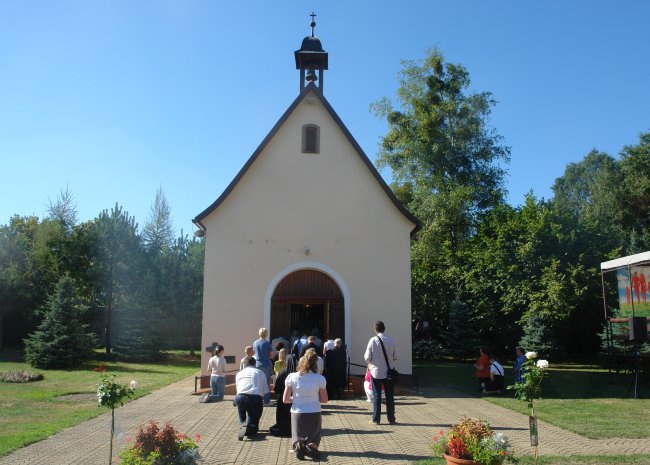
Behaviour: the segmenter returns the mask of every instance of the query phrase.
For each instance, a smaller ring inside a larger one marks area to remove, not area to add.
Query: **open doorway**
[[[291,334],[295,334],[295,332],[302,334],[318,334],[323,335],[325,331],[324,316],[324,304],[292,304],[290,305],[291,313],[291,323],[290,330]]]
[[[316,335],[320,338],[328,337],[345,339],[344,304],[342,292],[334,280],[326,274],[317,270],[307,269],[293,272],[283,278],[275,288],[271,301],[271,319],[270,332],[271,340],[278,338],[283,338],[289,341],[293,340],[299,332],[305,332]]]

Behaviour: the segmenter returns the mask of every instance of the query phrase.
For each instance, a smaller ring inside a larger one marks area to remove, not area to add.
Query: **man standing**
[[[398,359],[398,355],[395,342],[393,338],[385,334],[385,326],[383,322],[377,321],[374,327],[376,336],[370,339],[365,352],[364,359],[369,365],[371,377],[373,397],[373,415],[370,423],[380,424],[381,410],[381,401],[382,383],[384,388],[388,422],[392,424],[396,423],[395,415],[394,396],[394,381],[388,378],[388,368],[394,368],[394,362]]]
[[[243,441],[244,436],[253,436],[258,432],[259,424],[263,409],[263,396],[269,393],[269,386],[265,375],[262,371],[255,367],[256,361],[254,357],[245,357],[246,367],[236,375],[236,384],[237,394],[235,398],[235,404],[237,407],[241,428],[238,434],[238,439]]]
[[[273,354],[272,348],[270,342],[267,340],[268,332],[266,328],[260,328],[258,332],[259,338],[254,342],[253,347],[257,367],[267,376],[267,387],[270,383],[271,376],[273,373],[273,367],[271,363],[271,358]],[[270,393],[268,393],[263,400],[264,405],[268,405],[270,401]]]

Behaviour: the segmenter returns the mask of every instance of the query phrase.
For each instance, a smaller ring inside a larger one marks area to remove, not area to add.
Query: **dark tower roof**
[[[309,82],[320,81],[319,89],[322,91],[323,83],[323,71],[328,69],[328,54],[323,49],[320,39],[314,35],[314,29],[316,25],[314,20],[315,14],[311,13],[312,20],[310,24],[311,30],[311,35],[304,38],[300,49],[294,52],[296,65],[296,69],[300,70],[300,90],[304,89],[305,83],[305,79]],[[318,77],[316,77],[316,70],[318,70]],[[307,75],[304,74],[307,70]]]

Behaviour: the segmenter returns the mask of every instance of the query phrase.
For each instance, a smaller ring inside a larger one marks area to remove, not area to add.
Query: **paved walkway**
[[[409,464],[431,456],[431,437],[442,429],[446,429],[464,415],[486,419],[495,429],[503,431],[511,440],[518,455],[531,454],[526,417],[480,399],[468,397],[453,390],[440,387],[428,389],[425,396],[399,396],[395,399],[398,425],[369,425],[371,405],[361,398],[329,402],[323,409],[322,461],[333,464]],[[119,437],[116,443],[118,448],[124,446],[127,437],[133,437],[136,426],[153,419],[159,422],[171,421],[176,429],[189,435],[201,434],[200,450],[205,464],[273,464],[300,463],[290,451],[290,440],[267,435],[267,429],[275,421],[275,408],[265,408],[261,423],[261,433],[256,440],[237,441],[238,422],[231,395],[221,403],[199,404],[196,396],[190,395],[193,385],[193,377],[170,385],[132,402],[116,411]],[[0,465],[94,465],[105,465],[107,461],[110,414],[104,414],[0,459]],[[623,439],[591,440],[540,421],[540,455],[612,455],[650,452],[650,439]]]

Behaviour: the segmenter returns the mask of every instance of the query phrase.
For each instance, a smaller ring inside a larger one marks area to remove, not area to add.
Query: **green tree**
[[[151,209],[150,216],[144,226],[142,235],[145,246],[148,252],[155,255],[160,253],[171,246],[173,239],[173,228],[171,216],[171,209],[164,193],[160,187],[156,193],[155,199]]]
[[[650,250],[650,132],[640,134],[639,144],[625,146],[621,152],[620,167],[623,175],[622,190],[622,208],[624,208],[624,216],[623,220],[624,226],[629,235],[627,253],[637,253]]]
[[[48,217],[53,220],[58,220],[66,230],[70,231],[77,224],[77,215],[76,202],[72,193],[66,185],[65,191],[62,189],[53,203],[50,199],[48,210]]]
[[[65,276],[60,280],[47,304],[45,318],[37,330],[25,340],[25,350],[26,360],[34,367],[47,369],[75,367],[91,357],[96,338],[94,334],[89,331],[87,326],[82,323],[81,319],[86,307],[78,302],[74,293],[74,286],[71,278]]]
[[[455,294],[462,251],[480,223],[482,216],[503,202],[505,171],[503,167],[509,160],[509,148],[502,144],[502,139],[489,124],[490,111],[496,102],[489,92],[469,92],[470,79],[468,71],[460,64],[446,63],[441,53],[433,47],[421,61],[404,61],[395,106],[386,98],[373,105],[374,112],[388,122],[388,132],[382,142],[377,162],[380,168],[389,167],[392,171],[394,192],[422,222],[422,227],[412,245],[412,275],[414,311],[417,316],[423,308],[428,309],[436,328],[446,328],[449,322],[448,310]]]
[[[411,206],[425,223],[425,229],[433,224],[444,236],[438,240],[445,241],[452,252],[457,250],[460,242],[471,233],[482,213],[503,202],[505,169],[501,166],[509,161],[509,148],[502,144],[502,139],[488,123],[491,111],[496,102],[489,92],[469,93],[470,77],[463,65],[446,63],[437,48],[429,50],[422,61],[403,61],[398,97],[399,106],[396,110],[387,98],[373,105],[375,112],[388,121],[388,133],[383,139],[378,159],[379,167],[391,167],[395,186],[408,185],[413,199]]]
[[[561,350],[559,342],[555,337],[551,326],[548,322],[536,317],[531,317],[526,322],[523,329],[524,333],[522,338],[518,344],[526,351],[534,351],[538,353],[540,357],[548,358],[553,356],[557,357]]]
[[[89,248],[88,252],[92,262],[89,272],[91,280],[94,284],[93,297],[95,307],[102,310],[103,316],[103,342],[107,356],[111,354],[113,342],[113,327],[115,318],[120,318],[129,311],[134,299],[135,291],[141,283],[143,263],[143,251],[140,238],[137,232],[138,226],[134,218],[116,204],[111,210],[105,210],[97,217],[89,228]]]
[[[4,322],[6,317],[10,315],[16,317],[17,313],[21,319],[25,318],[24,312],[30,307],[33,297],[33,288],[30,280],[31,270],[29,259],[29,238],[25,231],[35,226],[37,219],[14,216],[8,225],[0,226],[0,350],[3,346],[4,340],[5,326]]]
[[[448,353],[454,356],[464,358],[470,357],[476,353],[476,349],[481,345],[477,337],[477,331],[472,319],[473,315],[468,304],[462,301],[460,292],[456,292],[455,298],[451,303],[449,311],[449,328],[445,335],[444,343]]]

